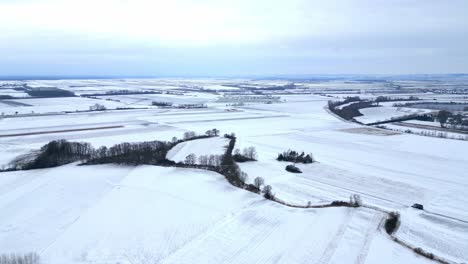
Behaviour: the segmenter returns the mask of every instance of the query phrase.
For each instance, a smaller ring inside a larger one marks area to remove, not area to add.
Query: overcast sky
[[[316,74],[351,74],[468,73],[468,0],[275,0],[127,0],[0,0],[0,75],[149,75],[156,76],[179,75],[201,76],[286,74],[293,75]]]

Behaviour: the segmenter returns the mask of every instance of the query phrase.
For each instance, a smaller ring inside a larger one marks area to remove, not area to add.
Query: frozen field
[[[432,110],[417,109],[413,108],[397,107],[384,106],[380,107],[375,107],[365,108],[358,110],[364,115],[354,118],[364,124],[366,124],[383,121],[387,121],[393,118],[399,118],[407,116],[413,114],[417,114],[428,113]]]
[[[0,173],[0,253],[37,251],[47,263],[431,263],[389,239],[379,226],[384,216],[381,212],[365,208],[293,209],[270,202],[257,195],[232,187],[221,175],[207,171],[146,166],[135,167],[103,166],[77,166],[70,164],[59,168]],[[0,166],[6,164],[17,155],[26,153],[54,139],[65,139],[89,142],[96,146],[120,143],[181,138],[185,130],[202,134],[209,129],[218,128],[222,134],[234,132],[238,138],[236,148],[255,146],[259,157],[257,162],[239,163],[241,169],[247,173],[249,182],[261,175],[279,198],[294,204],[320,203],[348,199],[351,194],[359,194],[366,205],[388,210],[398,210],[402,215],[402,225],[395,235],[401,239],[455,262],[468,262],[468,215],[466,191],[468,187],[468,142],[394,133],[339,120],[324,109],[330,97],[315,95],[283,95],[281,104],[251,104],[234,108],[238,111],[226,111],[226,107],[211,106],[205,109],[149,109],[10,118],[0,119]],[[210,138],[185,142],[173,148],[167,156],[177,162],[192,153],[197,155],[222,154],[228,142],[223,138]],[[283,169],[289,163],[275,161],[277,154],[289,149],[313,153],[317,163],[299,166],[303,174],[290,174]],[[362,109],[366,123],[412,113],[391,107]],[[409,207],[414,203],[424,204],[424,213]]]
[[[177,145],[170,150],[167,154],[167,159],[172,160],[176,162],[184,162],[186,156],[191,154],[195,154],[197,158],[203,155],[223,155],[226,150],[227,145],[229,144],[229,140],[225,138],[219,137],[215,137],[213,138],[208,138],[202,139],[183,142]]]
[[[25,114],[36,114],[55,113],[67,111],[78,111],[89,110],[89,107],[96,104],[104,105],[108,109],[115,109],[118,107],[128,107],[124,104],[118,102],[78,97],[66,97],[64,98],[45,98],[25,99],[5,100],[8,102],[12,102],[18,104],[14,106],[0,102],[0,112],[6,115]]]
[[[0,220],[0,247],[4,251],[38,251],[46,263],[268,263],[275,262],[302,263],[339,263],[351,261],[361,263],[429,263],[407,250],[398,249],[377,228],[382,215],[374,210],[341,208],[300,210],[288,208],[269,202],[259,196],[231,187],[221,175],[204,171],[143,166],[134,168],[109,166],[76,167],[70,164],[60,168],[22,172],[5,173],[0,182],[0,207],[3,216]]]

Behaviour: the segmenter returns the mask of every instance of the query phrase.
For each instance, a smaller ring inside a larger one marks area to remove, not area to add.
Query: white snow
[[[53,169],[6,173],[1,183],[0,208],[4,217],[0,218],[0,247],[4,251],[24,252],[35,251],[39,253],[44,263],[229,263],[275,262],[300,263],[320,263],[348,261],[366,263],[375,263],[377,253],[387,255],[385,251],[395,246],[376,229],[383,214],[369,209],[332,208],[326,209],[291,209],[268,201],[257,195],[230,186],[221,175],[208,171],[142,166],[134,168],[109,166],[81,166],[69,165]],[[400,248],[391,250],[391,258],[380,263],[427,262]]]
[[[365,124],[377,122],[390,120],[393,118],[399,118],[414,114],[418,114],[429,113],[433,110],[420,109],[399,107],[381,106],[383,107],[376,107],[364,108],[359,110],[364,116],[355,117],[356,120]]]
[[[164,168],[152,166],[122,167],[110,165],[94,166],[70,165],[51,169],[0,173],[0,253],[36,251],[46,263],[315,263],[430,263],[392,241],[378,228],[384,215],[377,211],[365,208],[292,209],[264,200],[261,196],[235,188],[227,183],[223,176],[212,172],[189,169]],[[259,161],[239,164],[241,169],[249,174],[248,182],[261,175],[279,198],[295,204],[320,203],[348,199],[351,194],[359,194],[367,205],[401,212],[402,225],[395,235],[402,240],[454,261],[467,263],[468,212],[467,203],[468,142],[406,134],[389,133],[337,119],[324,109],[330,97],[314,95],[282,95],[282,104],[253,104],[230,111],[211,103],[207,109],[147,109],[8,118],[0,118],[0,135],[34,132],[55,132],[51,133],[0,138],[0,167],[16,156],[38,148],[50,140],[64,138],[70,140],[91,142],[95,147],[125,142],[169,140],[174,136],[180,138],[184,131],[196,131],[199,135],[212,128],[221,129],[221,134],[234,132],[237,136],[236,148],[255,146]],[[37,81],[36,86],[54,85],[71,90],[69,86],[79,84],[96,88],[100,84],[115,88],[141,89],[153,86],[176,87],[180,85],[221,85],[227,80],[83,80]],[[46,112],[88,108],[91,103],[103,101],[115,106],[135,103],[139,96],[129,96],[120,103],[86,98],[48,99],[23,99],[23,103],[34,102],[32,107],[0,105],[8,112],[23,111]],[[185,142],[174,147],[167,157],[182,162],[188,154],[205,155],[224,153],[228,139],[217,137]],[[283,169],[288,163],[275,161],[277,154],[288,149],[313,153],[319,163],[298,166],[303,170],[303,174],[290,174]],[[365,123],[406,115],[420,110],[390,107],[362,109]],[[327,84],[310,85],[312,89],[326,89],[329,85],[347,88],[348,84],[331,82]],[[213,100],[216,95],[186,95],[180,99]],[[102,126],[117,126],[109,129],[67,132],[60,131]],[[408,208],[414,203],[422,203],[427,211],[421,212]],[[371,84],[351,84],[352,89],[373,89]],[[260,87],[275,83],[266,81],[257,81],[251,84]],[[166,96],[176,100],[177,96]]]
[[[167,159],[172,160],[176,162],[183,162],[187,156],[191,154],[195,154],[197,158],[202,155],[222,155],[225,153],[227,145],[229,144],[229,139],[222,137],[213,137],[209,138],[195,140],[192,140],[180,143],[173,147],[167,154]]]

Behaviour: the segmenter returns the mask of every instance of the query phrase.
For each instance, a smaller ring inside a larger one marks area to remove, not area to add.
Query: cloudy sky
[[[195,76],[266,75],[349,74],[468,73],[468,0],[191,0],[0,0],[0,76],[19,75],[97,75],[153,76],[184,75]]]

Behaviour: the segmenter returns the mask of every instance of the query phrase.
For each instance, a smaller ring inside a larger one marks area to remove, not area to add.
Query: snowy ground
[[[225,153],[227,145],[229,144],[229,139],[222,137],[211,137],[213,138],[208,138],[183,142],[177,145],[170,150],[167,154],[167,159],[172,160],[176,162],[184,162],[186,157],[191,154],[195,154],[197,158],[203,155],[222,155]]]
[[[382,215],[374,210],[341,208],[299,210],[289,208],[269,202],[259,196],[230,186],[221,175],[206,171],[145,166],[134,168],[110,166],[95,166],[77,167],[70,165],[52,169],[5,173],[0,182],[0,206],[3,216],[0,220],[1,239],[0,247],[4,251],[24,252],[37,251],[45,263],[268,263],[276,262],[301,263],[339,263],[351,261],[357,263],[429,263],[408,250],[398,248],[377,228]]]
[[[399,118],[407,116],[413,114],[418,114],[429,113],[433,110],[417,109],[413,108],[397,107],[383,106],[381,107],[376,107],[364,108],[359,110],[364,116],[355,117],[355,119],[362,123],[367,124],[377,122],[390,120],[393,118]]]
[[[152,167],[84,166],[69,165],[52,169],[0,173],[0,253],[37,251],[47,263],[220,263],[430,263],[390,240],[378,227],[383,215],[371,209],[292,209],[266,201],[257,195],[233,188],[217,173],[196,170]],[[193,130],[200,134],[217,127],[222,134],[234,132],[238,138],[236,148],[256,147],[260,161],[240,164],[241,169],[249,174],[249,181],[260,175],[279,198],[298,204],[330,202],[339,199],[346,200],[352,194],[360,194],[365,204],[401,212],[403,223],[396,235],[403,240],[457,262],[468,262],[468,216],[466,191],[468,187],[468,142],[393,133],[339,120],[324,109],[330,98],[316,95],[288,95],[281,98],[287,102],[276,104],[253,104],[227,111],[222,106],[188,110],[160,109],[114,111],[0,119],[0,135],[29,132],[42,132],[101,126],[120,126],[112,129],[51,133],[0,138],[0,167],[17,155],[39,147],[51,140],[63,138],[89,142],[96,146],[138,141],[169,140],[174,136],[181,138],[185,131]],[[313,153],[318,163],[300,166],[304,174],[290,174],[283,169],[288,163],[275,161],[277,154],[288,149]],[[224,138],[213,138],[206,144],[202,141],[192,141],[176,147],[171,155],[184,157],[192,152],[198,155],[224,152]],[[396,110],[372,114],[374,119],[392,117]],[[414,203],[422,203],[426,209],[424,213],[408,208]]]
[[[0,112],[6,115],[25,114],[35,114],[54,113],[68,111],[78,111],[89,110],[90,106],[97,104],[103,105],[108,109],[115,109],[119,107],[129,107],[122,103],[111,101],[78,97],[67,97],[63,98],[46,98],[26,99],[22,99],[6,100],[10,102],[22,104],[15,107],[9,105],[3,104],[5,103],[0,104]]]

